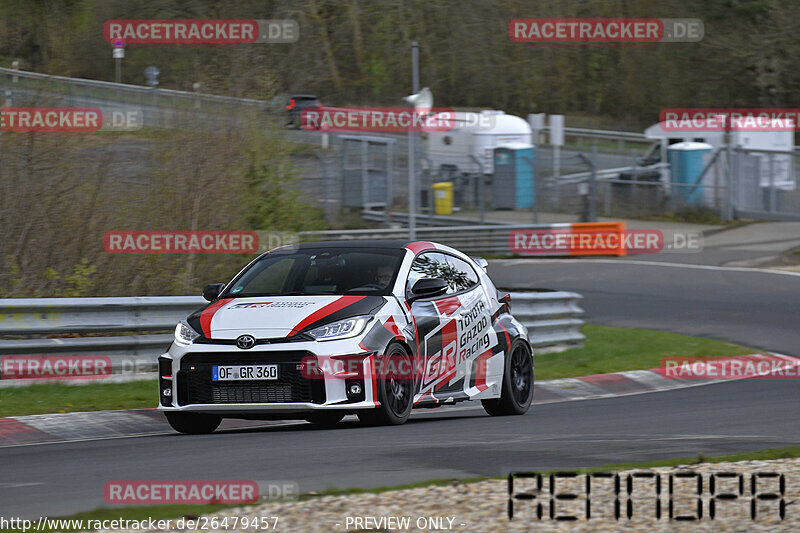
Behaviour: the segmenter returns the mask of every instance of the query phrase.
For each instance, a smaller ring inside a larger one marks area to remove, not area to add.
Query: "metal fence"
[[[14,69],[0,68],[0,95],[3,107],[47,106],[84,107],[99,108],[105,112],[111,109],[123,109],[137,112],[141,119],[141,126],[174,128],[180,127],[188,121],[197,118],[201,112],[205,122],[220,123],[245,116],[252,116],[254,111],[265,114],[271,114],[283,108],[264,100],[223,96],[153,87],[41,74]]]
[[[565,145],[557,150],[547,142],[548,127],[535,132],[535,209],[563,216],[563,221],[585,219],[591,203],[594,214],[612,217],[629,217],[662,215],[686,209],[707,209],[726,221],[735,217],[782,220],[800,220],[800,195],[795,188],[799,149],[784,152],[740,147],[721,148],[725,153],[709,166],[701,182],[677,184],[669,181],[667,161],[644,167],[640,158],[657,140],[647,139],[643,133],[579,128],[564,128]],[[280,117],[283,110],[280,102],[224,96],[42,74],[0,67],[0,100],[4,106],[64,106],[136,109],[141,112],[142,126],[181,127],[198,120],[215,125],[248,120]],[[294,154],[307,197],[316,199],[330,222],[336,219],[355,197],[362,197],[362,206],[384,204],[387,210],[404,209],[408,202],[407,171],[407,135],[382,134],[384,141],[359,154],[369,162],[352,169],[347,165],[345,136],[321,132],[285,130],[287,141],[319,146],[318,151]],[[418,179],[421,211],[433,216],[432,185],[436,179],[456,182],[456,209],[479,211],[479,220],[484,224],[495,193],[493,180],[476,169],[473,175],[451,176],[431,174],[431,169],[421,170]],[[376,170],[380,170],[380,187],[368,188],[364,184]],[[770,179],[783,183],[786,175],[791,183],[770,184]],[[357,177],[361,186],[358,190],[351,186]],[[418,152],[422,169],[426,159]],[[666,158],[666,148],[662,145],[661,156]]]
[[[173,338],[173,333],[147,334],[156,331],[172,330],[177,322],[207,303],[202,297],[186,296],[180,297],[2,299],[0,299],[0,370],[3,356],[82,355],[106,356],[110,358],[113,374],[153,372],[157,369],[157,357],[167,350]],[[581,296],[574,292],[512,292],[513,313],[529,330],[533,347],[557,350],[579,345],[583,338],[579,330],[583,323],[580,317],[584,312],[576,305]],[[129,335],[106,335],[113,333],[137,333]]]

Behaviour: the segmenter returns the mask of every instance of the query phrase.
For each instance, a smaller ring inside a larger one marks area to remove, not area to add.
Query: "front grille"
[[[314,339],[305,333],[301,333],[290,337],[266,338],[256,339],[255,345],[276,344],[313,341]],[[200,336],[192,342],[198,344],[225,345],[235,346],[237,343],[237,339],[212,339],[202,336]]]
[[[217,353],[188,354],[181,359],[181,367],[178,373],[178,405],[199,404],[273,403],[301,402],[324,403],[325,399],[324,379],[307,379],[302,376],[299,364],[304,357],[313,356],[309,351],[282,351],[281,352]],[[211,382],[212,367],[216,365],[237,365],[240,364],[278,364],[278,380]]]

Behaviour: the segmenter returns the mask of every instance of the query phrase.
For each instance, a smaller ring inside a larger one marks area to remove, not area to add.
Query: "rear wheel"
[[[344,418],[345,414],[336,412],[329,412],[319,411],[321,412],[316,412],[305,415],[304,420],[321,427],[332,427],[336,425]]]
[[[402,375],[398,370],[414,368],[411,354],[399,343],[391,343],[384,354],[392,358],[392,364],[386,365],[387,371],[377,379],[377,400],[381,405],[375,409],[362,411],[357,414],[361,422],[370,425],[396,425],[403,424],[410,415],[413,404],[415,382],[412,371],[409,375]]]
[[[482,400],[482,404],[487,413],[492,416],[513,415],[518,415],[526,413],[533,399],[534,381],[534,366],[530,350],[526,343],[520,342],[512,349],[510,357],[506,357],[506,361],[500,399],[494,399]]]
[[[205,414],[193,413],[167,412],[165,414],[168,422],[173,429],[181,433],[190,434],[205,434],[212,433],[220,425],[222,418],[218,416]]]

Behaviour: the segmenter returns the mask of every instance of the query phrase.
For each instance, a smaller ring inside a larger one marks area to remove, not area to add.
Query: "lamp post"
[[[409,204],[408,210],[409,222],[409,240],[415,240],[416,236],[416,181],[415,158],[415,144],[416,136],[413,128],[409,128],[408,135],[408,182]],[[415,40],[412,44],[412,89],[414,93],[404,98],[404,101],[410,104],[414,107],[415,114],[421,112],[421,110],[430,110],[433,105],[433,97],[431,92],[427,87],[420,90],[419,89],[418,43]]]

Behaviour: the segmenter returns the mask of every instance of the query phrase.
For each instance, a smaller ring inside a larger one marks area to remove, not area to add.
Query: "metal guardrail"
[[[150,334],[138,334],[159,331],[171,331],[176,323],[207,303],[201,296],[178,297],[78,298],[4,299],[0,299],[0,334],[7,337],[36,335],[40,338],[6,339],[0,341],[0,358],[4,355],[101,355],[110,357],[113,373],[156,371],[156,357],[167,349],[173,338],[172,333]],[[130,335],[63,337],[67,334],[104,334],[121,332],[137,333]],[[46,335],[56,338],[41,338]]]
[[[0,360],[5,356],[34,355],[100,355],[110,357],[113,374],[127,373],[154,372],[157,368],[157,357],[167,349],[173,338],[172,334],[88,336],[73,338],[41,338],[42,335],[59,335],[77,333],[141,332],[173,329],[176,323],[206,303],[202,297],[179,297],[5,299],[0,299],[0,334],[7,336],[37,334],[40,338],[10,339],[0,340]],[[562,349],[580,344],[584,338],[578,330],[584,322],[578,318],[584,313],[577,305],[580,295],[574,293],[554,292],[512,292],[512,306],[514,315],[528,327],[534,348]]]
[[[566,136],[576,136],[597,138],[612,139],[612,140],[623,139],[634,141],[651,141],[643,133],[606,130],[601,130],[581,128],[565,127],[563,129]],[[541,131],[549,133],[549,127],[547,126],[539,130]]]
[[[541,292],[537,291],[530,292],[508,292],[511,296],[511,307],[513,316],[528,328],[529,340],[537,353],[560,351],[581,346],[586,337],[579,331],[584,323],[582,319],[584,312],[578,305],[579,300],[583,298],[580,294],[570,292],[554,291]]]
[[[512,254],[509,242],[509,235],[512,230],[523,229],[546,229],[567,228],[571,227],[571,223],[559,223],[557,224],[530,224],[526,225],[508,224],[449,226],[439,226],[433,227],[417,226],[415,232],[417,240],[426,241],[433,241],[450,246],[470,255],[477,255],[486,254],[495,255]],[[321,240],[399,239],[406,239],[408,235],[408,229],[403,227],[395,228],[366,229],[358,230],[329,230],[304,232],[300,233],[302,241]]]
[[[417,213],[415,216],[415,222],[417,226],[434,226],[438,227],[447,226],[464,226],[476,223],[474,219],[440,215],[433,215]],[[387,213],[380,211],[366,209],[361,212],[361,218],[365,220],[377,222],[387,222]],[[388,215],[390,223],[408,225],[408,213],[403,212],[391,211]],[[495,226],[501,226],[508,224],[504,222],[485,221],[480,225]]]
[[[113,298],[46,298],[24,299],[0,299],[0,335],[17,335],[83,333],[133,332],[162,331],[174,328],[177,321],[207,303],[202,297],[186,296],[184,297],[135,297]]]

